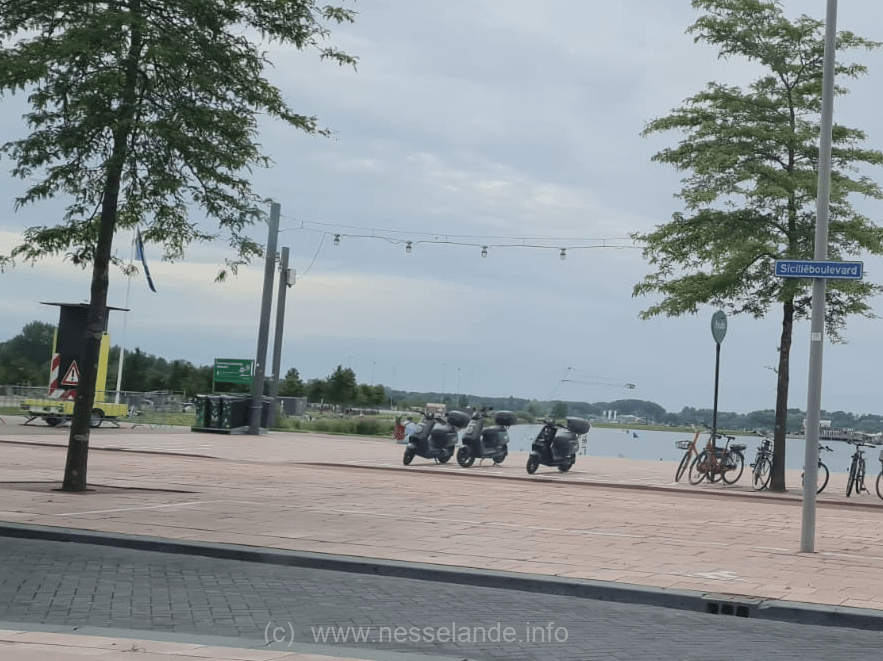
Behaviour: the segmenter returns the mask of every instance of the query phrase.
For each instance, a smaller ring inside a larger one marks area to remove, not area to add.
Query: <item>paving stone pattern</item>
[[[265,648],[267,635],[274,650],[316,643],[311,627],[361,627],[370,640],[361,643],[324,641],[329,649],[359,649],[369,655],[382,651],[442,655],[455,659],[570,660],[659,658],[705,661],[709,658],[844,659],[878,658],[883,633],[842,628],[798,625],[500,589],[480,588],[426,581],[299,568],[80,544],[3,538],[0,542],[0,621],[95,627],[230,637],[235,646]],[[510,629],[511,642],[475,641],[481,627],[490,632]],[[426,632],[443,637],[445,629],[458,631],[459,642],[427,640]],[[383,642],[377,640],[381,627],[387,627]],[[398,631],[399,642],[389,639]]]

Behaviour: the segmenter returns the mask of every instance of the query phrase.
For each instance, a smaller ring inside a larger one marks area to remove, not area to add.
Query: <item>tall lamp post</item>
[[[816,277],[813,281],[811,322],[806,419],[803,500],[802,507],[801,552],[814,553],[816,495],[816,487],[818,476],[818,445],[820,420],[822,367],[825,314],[826,278]],[[827,0],[826,32],[823,65],[823,81],[819,152],[817,215],[815,233],[814,260],[821,261],[827,259],[832,147],[834,82],[835,70],[837,0]]]
[[[263,392],[266,368],[266,361],[269,333],[269,326],[272,303],[272,293],[274,279],[279,220],[281,213],[281,205],[273,202],[271,206],[266,254],[264,280],[255,366],[251,397],[251,406],[248,433],[252,435],[259,435],[263,401]]]

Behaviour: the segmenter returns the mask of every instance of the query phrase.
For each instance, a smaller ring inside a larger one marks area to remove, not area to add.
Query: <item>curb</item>
[[[479,569],[457,569],[434,564],[265,548],[239,545],[184,541],[126,534],[107,533],[37,525],[0,523],[0,536],[36,540],[89,544],[146,551],[180,554],[324,570],[365,574],[566,596],[596,600],[702,612],[710,614],[803,624],[874,630],[883,630],[883,612],[879,610],[764,599],[725,593],[660,588],[615,582]]]

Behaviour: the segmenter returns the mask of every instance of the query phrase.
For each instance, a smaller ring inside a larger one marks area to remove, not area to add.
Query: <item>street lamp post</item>
[[[266,363],[269,335],[269,326],[272,304],[272,293],[275,273],[276,253],[278,230],[281,207],[280,203],[272,203],[269,221],[269,227],[266,251],[264,282],[261,307],[257,348],[251,395],[251,406],[248,430],[249,435],[260,435],[260,426],[263,403],[263,392],[266,369]]]
[[[822,379],[822,367],[825,315],[826,279],[818,277],[813,279],[812,302],[804,463],[804,480],[801,535],[801,552],[808,553],[814,552],[816,512],[816,487],[818,476],[818,452]],[[817,207],[814,252],[814,259],[820,262],[828,258],[828,228],[832,158],[833,102],[835,91],[835,67],[837,0],[827,0],[826,33],[823,64],[823,81],[818,170]]]

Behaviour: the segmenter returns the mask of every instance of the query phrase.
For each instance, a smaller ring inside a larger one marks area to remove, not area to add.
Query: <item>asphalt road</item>
[[[369,657],[395,651],[413,659],[428,654],[450,658],[523,660],[668,659],[707,661],[710,657],[791,660],[876,658],[883,643],[883,632],[793,624],[543,594],[189,556],[71,543],[0,538],[0,620],[10,623],[123,630],[190,636],[224,637],[232,646],[297,650],[321,649],[334,655],[357,650]]]

